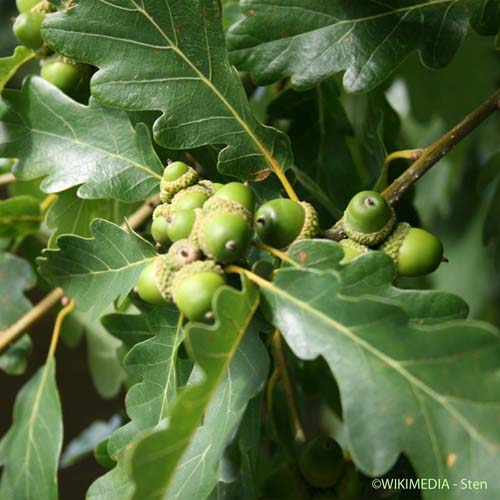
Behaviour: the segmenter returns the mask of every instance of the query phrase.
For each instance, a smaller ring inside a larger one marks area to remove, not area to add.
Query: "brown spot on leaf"
[[[414,418],[411,416],[407,416],[405,419],[405,424],[408,426],[412,425],[414,422]]]
[[[306,253],[303,249],[301,252],[300,250],[298,257],[299,257],[299,261],[302,265],[305,262],[308,256],[307,251]]]
[[[264,169],[255,174],[254,179],[254,180],[258,182],[267,179],[272,172],[270,169]]]
[[[446,458],[446,462],[447,466],[451,468],[456,463],[457,457],[456,453],[448,453],[447,457]]]

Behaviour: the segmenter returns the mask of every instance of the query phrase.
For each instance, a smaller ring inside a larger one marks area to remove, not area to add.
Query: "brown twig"
[[[486,119],[499,109],[500,103],[500,90],[499,90],[479,106],[458,124],[431,145],[423,149],[420,157],[413,162],[410,167],[389,185],[382,193],[391,206],[395,205],[406,191],[415,183],[454,147],[468,135]],[[336,225],[322,233],[323,237],[337,241],[346,237],[341,224],[337,223]]]
[[[16,322],[0,333],[0,353],[4,350],[30,327],[54,307],[61,302],[64,297],[64,292],[60,287],[51,292]],[[146,201],[136,212],[135,211],[121,227],[125,229],[129,228],[136,229],[142,225],[151,215],[156,205],[159,201],[159,197],[156,196]]]
[[[12,183],[16,180],[15,176],[11,173],[0,174],[0,186],[5,185],[11,184]]]
[[[295,440],[299,443],[305,443],[305,433],[302,425],[294,392],[288,370],[281,334],[278,330],[275,330],[272,340],[274,357],[283,385],[285,391],[293,427]]]

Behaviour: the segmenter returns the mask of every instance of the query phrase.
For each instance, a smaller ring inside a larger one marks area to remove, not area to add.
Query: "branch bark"
[[[0,174],[0,186],[5,185],[7,185],[14,182],[16,179],[14,175],[10,173]]]
[[[7,347],[42,317],[58,304],[59,304],[64,297],[64,291],[60,288],[56,288],[45,297],[35,306],[15,323],[0,333],[0,353],[4,351]],[[122,224],[122,229],[136,229],[142,225],[152,214],[155,207],[159,202],[159,197],[155,196],[147,201],[135,212],[129,217],[126,223]]]
[[[408,189],[415,183],[454,147],[473,131],[477,127],[490,116],[499,109],[500,105],[500,90],[499,90],[479,106],[463,120],[439,139],[429,146],[423,149],[419,158],[381,193],[391,206],[394,206]],[[323,232],[323,237],[337,241],[346,237],[340,221],[331,228]]]

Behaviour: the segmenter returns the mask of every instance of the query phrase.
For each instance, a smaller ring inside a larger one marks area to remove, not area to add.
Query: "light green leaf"
[[[14,255],[6,253],[0,253],[0,331],[4,330],[14,323],[22,316],[31,309],[31,304],[25,296],[23,292],[33,287],[36,283],[36,277],[30,265],[22,259]],[[27,363],[26,359],[31,351],[31,340],[25,335],[14,344],[9,347],[6,352],[0,354],[0,368],[11,374],[20,374],[24,372]]]
[[[133,486],[126,473],[124,458],[125,451],[139,434],[158,425],[168,412],[178,388],[178,376],[176,364],[178,348],[183,339],[183,333],[179,323],[178,310],[173,306],[154,307],[146,315],[109,315],[105,317],[105,324],[113,330],[120,329],[121,325],[129,321],[136,324],[143,317],[151,334],[156,333],[153,337],[134,345],[123,361],[129,376],[142,380],[129,390],[126,399],[127,413],[132,420],[112,434],[107,445],[109,455],[118,461],[116,467],[95,481],[91,486],[87,495],[87,499],[112,500],[123,500],[131,493]]]
[[[63,434],[61,408],[55,380],[55,358],[50,358],[23,387],[17,396],[14,408],[13,423],[3,440],[0,460],[4,464],[0,485],[0,498],[12,500],[54,500],[58,499],[57,488],[57,465],[62,443]]]
[[[487,34],[496,34],[498,30],[498,11],[500,4],[498,0],[411,0],[402,2],[398,0],[374,1],[331,0],[327,2],[320,0],[240,0],[240,6],[246,15],[245,19],[232,27],[229,32],[228,41],[231,52],[231,60],[239,69],[249,71],[254,81],[264,85],[290,76],[293,86],[302,89],[313,86],[335,73],[345,70],[343,78],[344,87],[350,92],[368,91],[383,82],[410,53],[418,50],[423,63],[427,66],[436,69],[446,66],[453,58],[467,31],[470,19],[478,31]]]
[[[262,290],[266,310],[294,353],[301,359],[312,359],[322,355],[328,363],[339,385],[342,400],[343,414],[350,451],[356,464],[367,474],[376,476],[388,471],[402,451],[407,455],[420,477],[446,478],[452,485],[465,477],[480,478],[488,483],[488,496],[493,497],[500,495],[500,483],[496,469],[500,456],[500,433],[496,422],[500,409],[500,388],[497,378],[497,360],[500,353],[500,336],[494,328],[484,323],[449,318],[457,304],[435,294],[438,304],[419,319],[419,291],[412,291],[416,300],[400,302],[396,292],[388,299],[384,290],[380,294],[373,286],[366,291],[359,283],[362,274],[368,282],[385,266],[386,288],[392,279],[393,265],[387,257],[375,252],[359,257],[340,272],[328,269],[291,267],[277,272],[273,283],[263,283]],[[449,490],[424,490],[425,499],[464,499],[464,491],[453,488]],[[316,241],[308,243],[312,251],[317,252]],[[348,278],[354,273],[354,289]]]
[[[227,374],[233,361],[240,362],[239,353],[238,349],[259,302],[258,288],[245,281],[243,290],[239,291],[227,286],[223,287],[216,293],[214,307],[217,323],[211,327],[197,322],[187,327],[186,340],[192,357],[202,370],[202,378],[182,392],[168,414],[168,427],[143,438],[136,444],[130,457],[131,474],[135,484],[134,499],[148,498],[150,500],[168,498],[167,491],[175,479],[175,470],[181,464],[197,430],[202,418]],[[245,362],[246,370],[257,361],[253,358]],[[255,386],[250,393],[255,394]],[[233,384],[237,381],[230,379]]]
[[[236,432],[251,399],[263,388],[269,369],[269,358],[265,349],[258,337],[258,332],[251,328],[247,332],[235,354],[223,381],[219,385],[205,413],[202,426],[197,429],[190,444],[177,467],[164,498],[171,500],[192,498],[201,499],[207,498],[220,480],[233,480],[237,478],[224,478],[224,470],[223,453]],[[240,492],[241,499],[246,497]]]
[[[40,205],[39,201],[35,198],[28,196],[19,196],[0,201],[0,237],[5,237],[14,238],[37,232],[43,218],[41,214]]]
[[[271,170],[286,169],[291,165],[291,154],[287,136],[258,122],[250,111],[244,90],[237,73],[228,62],[222,25],[220,4],[211,0],[151,0],[145,3],[128,0],[113,2],[90,0],[78,4],[70,9],[50,16],[44,24],[43,35],[49,45],[66,56],[89,63],[101,68],[92,78],[92,95],[104,104],[131,110],[159,110],[163,115],[154,123],[155,140],[164,147],[172,149],[192,149],[207,145],[227,145],[220,154],[218,168],[222,173],[246,179],[252,177],[265,178]]]
[[[98,316],[118,297],[121,302],[135,285],[142,270],[157,255],[154,247],[133,232],[129,232],[112,223],[96,218],[89,227],[93,238],[87,239],[70,235],[63,235],[57,239],[59,250],[45,250],[39,261],[41,274],[54,285],[62,287],[67,295],[76,299],[81,311],[93,311],[94,316]]]
[[[39,77],[30,77],[25,82],[21,91],[5,90],[0,101],[0,156],[15,157],[19,160],[13,170],[18,180],[28,180],[46,176],[40,187],[46,192],[59,192],[79,185],[78,194],[80,198],[113,198],[126,202],[142,201],[159,190],[159,180],[161,176],[162,166],[152,146],[147,128],[139,123],[134,131],[126,113],[103,107],[91,98],[89,106],[84,106],[72,100],[58,89]]]
[[[35,52],[24,46],[17,46],[14,51],[13,55],[8,57],[0,58],[0,91],[2,91],[6,84],[22,64],[32,59],[36,56]]]
[[[134,345],[144,341],[156,334],[152,332],[145,315],[143,314],[120,314],[109,314],[102,317],[101,322],[109,333],[122,341],[124,345],[131,349]]]

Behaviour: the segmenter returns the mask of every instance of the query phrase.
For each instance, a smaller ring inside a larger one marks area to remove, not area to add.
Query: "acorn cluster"
[[[13,25],[13,32],[15,36],[22,45],[36,51],[41,58],[40,63],[41,68],[40,76],[72,97],[80,87],[88,84],[91,68],[87,65],[78,63],[70,59],[51,52],[44,44],[41,31],[42,23],[48,13],[55,11],[53,5],[45,0],[16,0],[16,4],[19,14],[16,18]]]
[[[346,263],[371,250],[379,250],[390,256],[394,260],[399,276],[415,277],[430,273],[437,269],[443,259],[443,246],[439,239],[431,233],[419,228],[413,228],[410,224],[403,222],[398,223],[394,210],[379,193],[372,191],[363,191],[356,194],[349,203],[341,220],[345,232],[348,238],[341,240],[345,255],[343,262]]]
[[[156,304],[173,301],[188,319],[200,321],[213,319],[212,299],[216,291],[225,283],[224,266],[243,259],[252,241],[254,228],[263,243],[279,248],[286,247],[295,240],[314,236],[318,227],[316,212],[309,204],[282,199],[273,200],[264,204],[255,213],[255,198],[252,189],[240,182],[232,182],[223,185],[200,179],[196,171],[185,163],[176,160],[165,168],[160,185],[160,198],[162,202],[154,211],[151,232],[153,238],[161,247],[168,248],[167,252],[158,256],[152,264],[145,268],[138,281],[137,290],[143,300]]]

